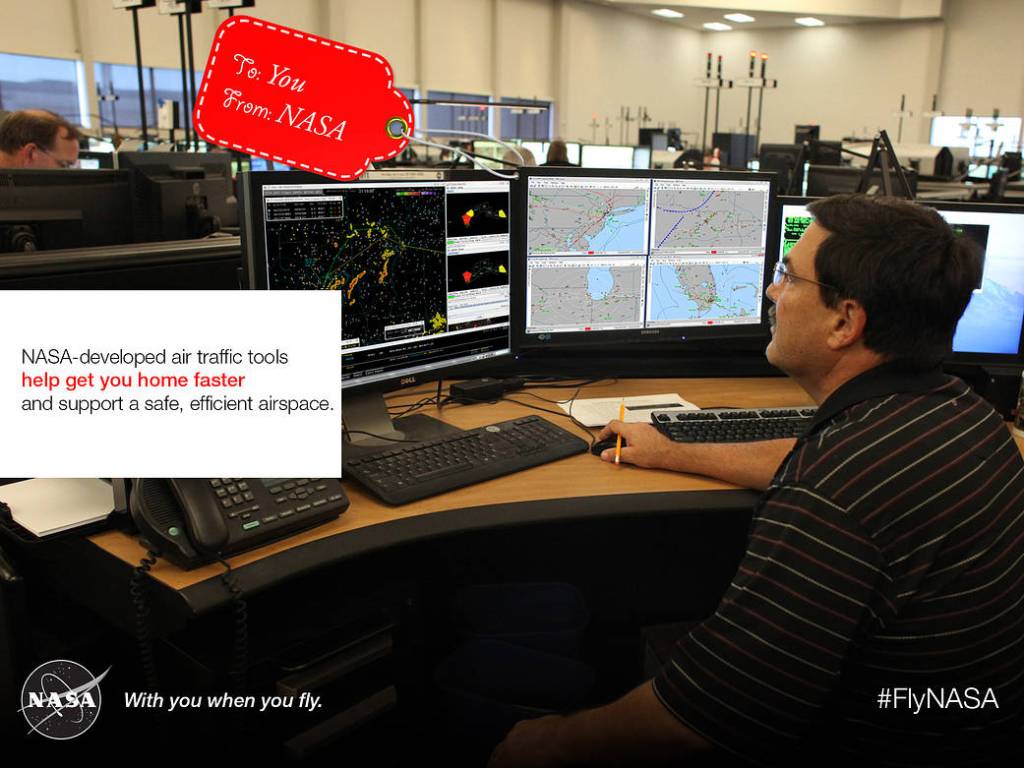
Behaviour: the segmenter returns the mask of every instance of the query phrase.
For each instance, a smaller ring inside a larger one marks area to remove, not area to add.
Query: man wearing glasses
[[[1024,716],[1024,460],[1001,418],[964,383],[939,369],[979,277],[980,261],[971,242],[956,236],[937,212],[900,200],[841,194],[809,205],[815,221],[784,259],[766,293],[773,303],[767,359],[798,382],[820,406],[801,439],[729,444],[675,444],[647,425],[611,423],[599,437],[623,434],[622,462],[707,475],[764,491],[752,518],[746,554],[715,613],[681,635],[656,676],[612,704],[578,713],[519,722],[494,752],[491,766],[691,764],[695,760],[783,765],[1020,765]]]
[[[60,116],[47,110],[32,109],[12,112],[0,121],[0,167],[15,168],[64,169],[77,167],[80,135],[76,128]]]

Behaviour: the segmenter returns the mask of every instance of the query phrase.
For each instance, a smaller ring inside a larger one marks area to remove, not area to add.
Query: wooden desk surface
[[[338,519],[295,536],[230,558],[231,567],[240,567],[285,550],[350,531],[440,511],[537,500],[646,493],[721,490],[735,487],[704,477],[608,464],[587,453],[399,507],[385,505],[353,482],[344,484],[351,501],[350,509]],[[668,393],[676,393],[702,407],[796,405],[813,404],[807,394],[788,378],[731,379],[727,378],[611,380],[583,388],[579,397],[605,397]],[[448,406],[439,413],[435,407],[419,411],[461,428],[470,428],[539,412],[507,401],[492,405]],[[180,590],[219,575],[224,570],[217,564],[185,572],[161,560],[153,569],[153,576],[171,588]],[[145,553],[135,538],[115,530],[89,537],[100,549],[135,566]],[[570,397],[574,390],[532,388],[528,391],[552,400]],[[558,410],[557,406],[520,391],[510,396],[525,403]],[[390,401],[395,404],[416,401],[428,388],[398,394]],[[587,438],[587,434],[563,417],[540,413],[544,417]]]

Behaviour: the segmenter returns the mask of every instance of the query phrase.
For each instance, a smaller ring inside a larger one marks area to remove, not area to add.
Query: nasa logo
[[[32,731],[52,740],[69,740],[82,735],[94,724],[100,712],[101,700],[99,684],[109,672],[109,668],[97,677],[77,662],[62,659],[44,662],[28,675],[21,692],[21,712]]]

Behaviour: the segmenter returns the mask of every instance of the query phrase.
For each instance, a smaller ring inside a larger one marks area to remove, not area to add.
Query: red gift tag
[[[393,86],[392,68],[381,55],[247,16],[233,16],[222,23],[216,33],[193,116],[196,131],[205,141],[338,179],[356,179],[372,162],[390,159],[406,148],[408,141],[400,135],[414,130],[412,110],[405,96]]]

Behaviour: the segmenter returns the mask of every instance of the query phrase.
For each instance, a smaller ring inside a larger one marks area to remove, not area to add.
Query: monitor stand
[[[375,451],[385,446],[402,447],[404,441],[423,442],[442,438],[464,431],[424,414],[411,415],[392,421],[385,400],[380,392],[343,396],[343,419],[347,432],[344,449],[347,454]]]

